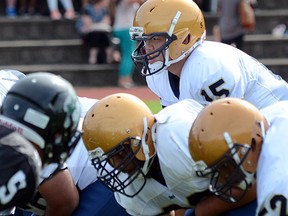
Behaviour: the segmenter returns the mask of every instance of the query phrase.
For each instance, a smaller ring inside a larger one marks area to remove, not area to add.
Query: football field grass
[[[160,104],[159,100],[144,100],[144,101],[151,110],[153,113],[154,114],[158,113],[162,108],[162,106]]]

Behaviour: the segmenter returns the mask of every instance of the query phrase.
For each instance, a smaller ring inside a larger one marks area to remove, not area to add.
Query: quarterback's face
[[[150,39],[146,41],[144,46],[146,54],[148,54],[159,49],[165,43],[166,39],[166,37],[162,36],[154,36]],[[159,61],[163,62],[164,60],[163,56],[157,52],[152,54],[148,57],[150,57],[149,64],[151,64],[155,62]]]

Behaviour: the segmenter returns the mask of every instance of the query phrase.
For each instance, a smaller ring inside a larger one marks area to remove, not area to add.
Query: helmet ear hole
[[[251,142],[251,146],[249,147],[251,147],[251,151],[254,152],[256,149],[256,142],[254,138],[253,138]]]
[[[183,44],[187,45],[188,43],[189,45],[191,37],[189,33],[183,42]]]

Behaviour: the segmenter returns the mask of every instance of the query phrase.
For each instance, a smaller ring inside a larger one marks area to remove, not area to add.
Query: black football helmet
[[[80,104],[73,86],[66,80],[56,75],[46,72],[37,72],[29,74],[24,78],[16,82],[8,92],[3,102],[1,109],[0,123],[9,127],[17,131],[40,148],[43,152],[42,159],[44,165],[50,163],[62,163],[67,159],[74,149],[82,134],[77,129],[80,117]]]

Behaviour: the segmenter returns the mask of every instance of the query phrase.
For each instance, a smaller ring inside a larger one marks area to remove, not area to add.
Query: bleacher
[[[70,20],[52,21],[48,15],[44,15],[31,17],[19,17],[11,19],[5,17],[3,1],[1,1],[0,10],[0,60],[0,67],[17,69],[26,73],[38,71],[49,71],[62,76],[72,82],[76,86],[116,86],[118,74],[117,70],[118,64],[105,64],[91,65],[87,63],[88,55],[88,50],[84,47],[75,30],[75,22]],[[273,28],[277,25],[282,23],[288,25],[288,0],[282,0],[273,1],[267,0],[263,0],[259,2],[259,7],[256,11],[256,18],[257,24],[254,32],[245,36],[245,51],[259,60],[276,73],[281,75],[284,79],[288,80],[288,37],[278,38],[273,37],[271,33]],[[217,16],[212,13],[204,13],[207,28],[208,40],[212,38],[212,28],[217,22]],[[135,72],[134,77],[139,84],[145,84],[145,79]]]

